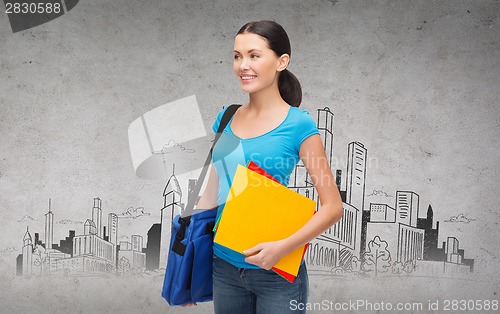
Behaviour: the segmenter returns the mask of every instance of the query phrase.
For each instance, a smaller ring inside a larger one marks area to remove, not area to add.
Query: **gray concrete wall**
[[[275,19],[288,31],[292,46],[292,61],[289,69],[300,79],[304,94],[302,107],[316,117],[317,110],[328,106],[334,115],[334,171],[343,170],[341,190],[345,190],[348,144],[357,141],[365,146],[369,163],[366,170],[364,210],[370,210],[370,203],[383,203],[395,207],[396,191],[411,191],[419,195],[419,218],[425,217],[429,204],[439,225],[438,248],[449,237],[455,237],[466,259],[474,259],[474,270],[463,274],[404,273],[399,276],[360,277],[352,273],[310,273],[310,302],[419,302],[427,313],[429,300],[438,302],[442,311],[447,300],[499,300],[498,217],[500,112],[498,86],[500,74],[499,1],[310,1],[81,1],[69,12],[45,24],[13,33],[6,13],[0,15],[0,130],[1,134],[0,167],[1,226],[0,249],[0,313],[137,313],[184,312],[168,306],[161,297],[162,270],[139,275],[121,276],[16,276],[16,258],[22,251],[27,226],[32,237],[38,232],[42,241],[49,198],[54,216],[54,244],[67,237],[70,229],[82,235],[84,222],[91,216],[94,196],[102,199],[103,220],[112,212],[119,215],[120,241],[130,241],[131,234],[146,237],[151,225],[159,222],[167,177],[156,180],[139,179],[133,171],[126,130],[133,120],[160,105],[195,94],[207,132],[221,106],[246,101],[231,70],[234,33],[248,20]],[[177,176],[182,190],[187,191],[188,179],[198,176],[195,172]],[[212,312],[212,303],[206,303],[189,312]]]

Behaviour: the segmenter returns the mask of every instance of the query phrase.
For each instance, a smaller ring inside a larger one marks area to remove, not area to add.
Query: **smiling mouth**
[[[241,75],[240,77],[242,81],[247,82],[253,80],[255,77],[256,79],[256,76],[250,75]]]

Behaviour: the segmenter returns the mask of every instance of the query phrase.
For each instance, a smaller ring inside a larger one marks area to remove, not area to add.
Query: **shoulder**
[[[217,133],[218,128],[225,110],[227,110],[228,106],[223,106],[222,109],[219,109],[217,115],[213,124],[212,125],[212,129],[214,133]]]
[[[308,110],[297,107],[291,107],[291,113],[295,114],[296,115],[310,115],[309,111]]]
[[[298,123],[303,124],[301,123],[310,124],[311,122],[315,123],[315,119],[313,117],[307,110],[296,107],[291,107],[291,111],[290,113],[291,119],[294,123]]]
[[[223,116],[226,111],[231,105],[225,105],[227,106],[222,106],[222,107],[218,112],[215,120],[212,126],[212,129],[214,133],[217,133],[218,128]]]
[[[218,111],[217,118],[221,119],[220,118],[222,117],[229,107],[233,106],[237,107],[234,109],[237,109],[243,106],[240,104],[232,104],[230,105],[221,106],[223,107]]]
[[[290,127],[292,131],[295,144],[295,149],[297,153],[300,151],[300,146],[303,141],[310,136],[315,134],[319,134],[319,130],[317,126],[316,119],[306,110],[295,107],[291,107],[291,123]]]

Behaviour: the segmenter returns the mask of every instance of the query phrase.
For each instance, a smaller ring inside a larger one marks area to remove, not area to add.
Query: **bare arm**
[[[327,159],[325,151],[319,134],[315,134],[304,140],[301,145],[299,154],[308,172],[319,195],[320,207],[316,213],[300,230],[285,239],[286,245],[286,252],[287,254],[298,247],[310,242],[342,218],[343,212],[343,206],[341,196],[337,187]]]
[[[245,261],[256,265],[266,269],[270,269],[284,256],[288,254],[297,248],[308,243],[342,218],[343,212],[342,202],[340,194],[334,180],[331,170],[327,161],[325,152],[319,133],[306,138],[301,145],[299,154],[313,181],[315,187],[318,192],[321,205],[317,213],[313,215],[303,227],[288,237],[281,240],[261,243],[242,252],[246,255]]]
[[[218,178],[213,163],[210,163],[210,168],[208,180],[204,191],[198,203],[195,207],[197,209],[211,209],[218,206]]]
[[[218,206],[218,179],[213,163],[210,163],[210,168],[208,181],[204,191],[198,202],[194,209],[211,209]],[[195,306],[198,304],[193,303],[189,303],[181,306],[185,307]]]

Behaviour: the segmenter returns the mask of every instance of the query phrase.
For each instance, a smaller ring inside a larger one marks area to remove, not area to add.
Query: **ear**
[[[288,65],[290,61],[290,57],[289,54],[285,54],[287,53],[283,54],[278,58],[278,65],[277,70],[280,72],[287,68]]]

